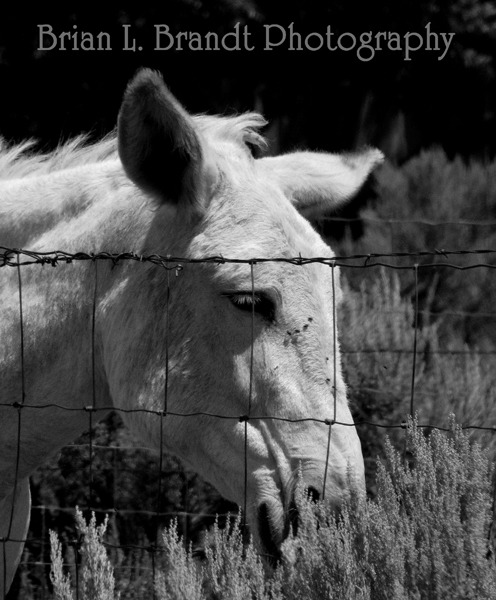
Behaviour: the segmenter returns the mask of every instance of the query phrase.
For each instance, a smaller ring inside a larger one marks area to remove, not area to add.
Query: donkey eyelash
[[[242,308],[246,308],[251,310],[252,305],[255,305],[255,307],[262,301],[259,293],[245,292],[228,292],[221,295],[227,298],[236,306]]]
[[[250,291],[242,292],[230,292],[222,294],[225,297],[227,297],[235,308],[242,310],[250,314],[254,312],[269,321],[273,322],[275,319],[275,314],[276,308],[274,303],[268,295],[262,292],[257,292],[253,293]]]
[[[261,301],[259,296],[255,294],[253,295],[250,293],[238,293],[227,295],[234,304],[240,304],[238,305],[247,304],[255,304],[255,305]]]

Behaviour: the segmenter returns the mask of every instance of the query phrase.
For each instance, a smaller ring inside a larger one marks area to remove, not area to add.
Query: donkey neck
[[[108,161],[100,164],[70,169],[50,174],[0,182],[0,246],[19,248],[42,252],[58,250],[91,252],[114,251],[119,240],[119,250],[132,250],[130,236],[134,233],[136,245],[144,231],[149,211],[138,210],[145,200],[126,178],[118,161]],[[110,402],[99,358],[99,339],[93,339],[91,325],[96,266],[91,263],[74,263],[53,268],[34,265],[21,268],[24,341],[25,405],[63,405],[67,407],[108,406]],[[88,415],[82,411],[63,413],[54,408],[41,411],[23,410],[20,474],[26,476],[57,448],[73,439],[88,426]],[[3,376],[0,403],[20,401],[22,380],[20,346],[19,286],[17,269],[5,268],[1,270],[2,282],[0,297],[3,308],[3,317],[0,321],[0,365]],[[10,469],[16,458],[16,411],[0,407],[0,446],[4,449],[0,461],[0,497],[4,486],[11,485],[13,475]],[[98,292],[99,296],[120,277],[125,276],[122,268],[111,272],[109,264],[98,266]],[[92,355],[96,358],[96,381],[99,392],[95,399],[92,394]]]

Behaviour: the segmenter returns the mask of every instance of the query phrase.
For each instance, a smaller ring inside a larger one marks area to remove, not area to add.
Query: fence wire
[[[156,417],[160,424],[160,433],[155,510],[136,510],[112,507],[112,515],[141,514],[154,518],[156,530],[154,542],[150,544],[122,545],[107,543],[108,548],[145,551],[150,553],[152,575],[156,572],[156,554],[161,551],[158,535],[161,520],[172,515],[183,517],[214,517],[212,513],[195,513],[185,510],[172,513],[162,510],[163,478],[173,473],[164,463],[164,420],[169,416],[184,418],[202,417],[206,418],[234,420],[244,424],[244,496],[243,515],[247,514],[247,496],[249,465],[248,448],[248,422],[270,420],[298,423],[309,421],[320,423],[328,427],[328,437],[323,489],[325,494],[329,465],[332,431],[335,426],[390,429],[406,429],[406,419],[396,423],[388,423],[361,418],[352,423],[337,421],[337,363],[338,347],[336,325],[337,314],[335,298],[335,269],[366,269],[377,268],[412,271],[414,331],[412,348],[366,348],[341,351],[342,356],[372,353],[411,354],[411,373],[409,399],[409,414],[412,418],[416,413],[417,396],[416,381],[418,355],[430,352],[425,349],[418,350],[419,319],[427,314],[436,315],[436,312],[421,309],[419,305],[419,275],[427,269],[450,269],[454,270],[495,269],[496,265],[483,259],[496,259],[496,249],[458,250],[437,249],[414,252],[371,253],[326,257],[254,257],[246,259],[236,259],[218,255],[195,259],[154,254],[144,255],[131,252],[113,253],[106,252],[92,253],[81,252],[71,253],[63,251],[37,252],[0,246],[0,267],[17,269],[18,305],[21,385],[18,398],[6,403],[0,403],[0,407],[12,409],[16,414],[17,432],[16,462],[14,472],[14,490],[7,532],[0,541],[3,552],[4,581],[0,582],[5,596],[6,584],[6,543],[11,542],[25,542],[46,544],[45,536],[20,540],[12,536],[16,490],[19,484],[19,467],[24,417],[27,411],[42,411],[48,408],[87,414],[89,436],[87,445],[89,456],[88,464],[89,472],[87,498],[87,509],[97,512],[109,511],[95,506],[94,473],[95,454],[102,449],[125,451],[121,446],[100,446],[94,442],[94,428],[100,414],[104,415],[110,410],[120,414],[146,413]],[[269,262],[301,266],[319,263],[329,267],[332,273],[333,359],[334,379],[331,386],[330,402],[332,418],[324,418],[308,415],[293,419],[274,415],[257,414],[253,409],[253,384],[255,324],[255,265]],[[249,370],[249,389],[245,413],[235,416],[206,411],[184,412],[171,411],[168,404],[169,384],[169,332],[171,289],[171,274],[179,275],[187,265],[200,264],[246,264],[250,270],[252,304],[251,317],[251,344]],[[124,261],[152,264],[167,271],[167,285],[165,293],[165,383],[162,407],[158,410],[139,408],[122,409],[111,406],[96,406],[97,389],[95,339],[99,285],[99,262],[110,262],[113,267]],[[26,378],[30,376],[25,367],[25,331],[23,300],[23,268],[38,266],[56,268],[78,262],[91,262],[94,266],[91,319],[91,404],[83,407],[68,407],[58,403],[34,404],[26,396]],[[463,429],[496,432],[496,423],[463,423]],[[35,505],[32,510],[67,512],[74,513],[74,508]],[[395,390],[366,388],[367,393],[398,395]],[[437,349],[431,352],[450,355],[471,353],[466,349],[444,351]],[[436,424],[419,422],[419,427],[449,431]],[[80,538],[70,540],[77,556],[82,543]],[[465,317],[474,315],[463,311],[453,311],[454,315]],[[460,264],[455,260],[469,257],[471,264]],[[489,349],[477,353],[491,355],[496,354],[496,350]],[[79,562],[75,559],[76,582],[79,577]],[[436,226],[436,222],[422,221],[423,224]],[[27,564],[45,565],[42,560]],[[484,316],[496,317],[496,313],[484,313]],[[467,224],[489,224],[483,223],[467,221]],[[390,225],[397,220],[387,220]],[[132,446],[132,452],[140,449]]]

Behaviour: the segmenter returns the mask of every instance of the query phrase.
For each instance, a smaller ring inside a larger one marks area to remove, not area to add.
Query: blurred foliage
[[[400,167],[387,162],[375,175],[376,200],[360,210],[363,230],[360,239],[353,239],[350,234],[344,235],[340,241],[330,244],[340,254],[438,251],[438,256],[419,257],[419,282],[418,286],[420,318],[425,322],[436,321],[439,326],[439,334],[443,345],[448,346],[451,338],[486,351],[495,350],[496,318],[493,299],[496,293],[496,280],[493,268],[473,268],[462,270],[442,266],[448,263],[468,268],[480,264],[496,265],[494,255],[475,254],[464,256],[444,256],[442,251],[495,249],[496,245],[496,161],[466,161],[459,157],[450,160],[444,151],[437,148],[419,154]],[[415,278],[412,268],[399,272],[402,296],[414,300]],[[354,288],[365,278],[377,276],[369,269],[356,271],[349,269],[345,273]],[[412,264],[412,258],[395,260],[395,264]],[[326,226],[327,233],[332,232],[332,216]],[[438,264],[438,267],[421,267],[428,264]]]
[[[440,334],[441,323],[424,321],[415,333],[414,305],[400,294],[400,279],[396,272],[374,269],[376,277],[372,282],[367,277],[355,291],[346,284],[343,291],[345,299],[340,311],[341,352],[350,403],[355,422],[364,424],[358,426],[366,468],[367,489],[371,497],[375,495],[375,460],[384,455],[386,437],[390,438],[398,448],[403,448],[404,432],[400,426],[410,412],[412,405],[420,423],[444,428],[452,412],[463,426],[491,427],[496,421],[496,374],[493,367],[494,354],[481,354],[477,346],[469,346],[464,341],[461,332],[454,328],[447,343]],[[471,434],[492,456],[496,456],[496,437],[493,430],[476,431]],[[417,347],[414,387],[412,391],[413,348],[415,336]]]

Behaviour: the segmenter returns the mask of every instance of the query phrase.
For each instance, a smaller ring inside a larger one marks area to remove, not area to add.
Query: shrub
[[[489,559],[488,533],[492,517],[490,463],[487,456],[478,445],[471,445],[465,433],[452,422],[449,436],[435,429],[427,438],[411,421],[407,433],[407,445],[411,455],[411,464],[407,464],[391,444],[386,444],[386,461],[378,467],[377,496],[374,502],[354,495],[337,522],[324,506],[313,507],[299,498],[299,507],[304,516],[298,536],[285,543],[291,550],[277,575],[284,583],[282,589],[284,598],[319,598],[384,600],[389,599],[481,599],[494,597],[496,582],[496,567],[493,558]]]
[[[81,593],[75,595],[82,600],[118,600],[119,595],[115,593],[115,584],[113,568],[108,558],[103,542],[103,537],[107,528],[108,516],[101,525],[97,525],[94,512],[87,524],[82,513],[76,508],[76,525],[81,541],[80,553],[83,558],[82,572],[80,585]],[[71,580],[69,575],[64,574],[61,545],[56,534],[52,531],[50,532],[52,565],[51,580],[54,587],[56,600],[74,600],[71,590]]]
[[[163,545],[164,565],[161,572],[156,576],[155,587],[157,597],[161,600],[202,600],[204,596],[202,588],[202,567],[193,559],[191,545],[187,548],[178,534],[177,521],[175,521],[163,532]]]
[[[409,463],[387,442],[385,460],[378,468],[376,500],[369,500],[358,494],[353,495],[338,518],[322,503],[313,503],[306,497],[302,484],[298,487],[296,500],[299,513],[298,535],[291,537],[283,544],[283,562],[273,570],[265,566],[250,542],[244,545],[238,518],[231,527],[221,530],[216,526],[208,533],[204,562],[194,559],[192,548],[183,544],[175,524],[164,530],[162,551],[164,562],[155,582],[155,591],[159,600],[212,599],[225,600],[288,600],[333,598],[337,600],[436,599],[483,600],[493,598],[496,585],[495,549],[490,545],[488,534],[492,519],[491,464],[486,453],[477,444],[473,444],[452,417],[448,434],[434,429],[428,436],[411,420],[406,431]],[[81,549],[83,558],[82,599],[91,590],[93,600],[116,598],[114,582],[102,542],[105,525],[96,526],[94,518],[87,525],[78,513],[77,528],[85,537]],[[52,533],[52,579],[57,600],[72,600],[69,578],[63,574],[60,544]]]

